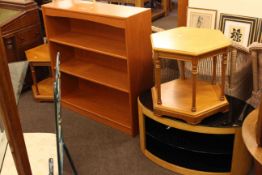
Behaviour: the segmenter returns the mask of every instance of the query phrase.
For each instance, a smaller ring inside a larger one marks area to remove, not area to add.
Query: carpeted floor
[[[161,18],[157,20],[153,21],[153,25],[159,27],[161,27],[165,29],[170,29],[176,27],[177,21],[177,5],[176,1],[173,5],[173,9],[168,15],[168,16]]]
[[[149,160],[144,156],[142,154],[139,147],[139,137],[137,136],[133,138],[116,130],[86,118],[78,114],[63,108],[63,128],[65,141],[70,151],[77,168],[79,175],[176,175],[172,172],[160,167]],[[21,95],[18,107],[20,114],[22,126],[24,132],[55,132],[54,119],[54,108],[53,103],[38,103],[34,101],[30,90]],[[65,164],[65,174],[71,174],[70,169],[67,162]]]

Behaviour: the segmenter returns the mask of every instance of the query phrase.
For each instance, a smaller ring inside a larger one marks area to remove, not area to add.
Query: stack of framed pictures
[[[219,29],[223,32],[225,36],[231,39],[235,42],[243,46],[248,47],[251,43],[256,41],[261,42],[262,42],[262,19],[252,17],[235,15],[231,14],[220,13],[219,23],[217,26],[217,11],[212,9],[204,9],[188,7],[187,16],[187,26],[190,27],[207,28],[214,29],[218,28]]]

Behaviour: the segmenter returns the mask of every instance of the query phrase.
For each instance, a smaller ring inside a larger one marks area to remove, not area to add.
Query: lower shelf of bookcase
[[[111,88],[86,80],[64,73],[61,74],[62,85],[61,94],[62,105],[82,115],[104,124],[120,130],[132,135],[133,131],[133,122],[131,114],[131,107],[129,104],[129,94],[125,92],[120,91],[116,89]]]
[[[99,112],[92,111],[86,108],[84,108],[80,106],[74,105],[69,102],[66,100],[62,100],[62,106],[67,108],[84,116],[91,119],[104,124],[111,127],[115,128],[128,134],[131,135],[133,134],[131,126],[124,125],[107,116],[105,116],[101,114],[99,114]],[[124,113],[122,115],[124,116],[128,114]]]

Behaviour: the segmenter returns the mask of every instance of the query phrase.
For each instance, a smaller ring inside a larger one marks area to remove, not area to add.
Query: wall
[[[189,0],[189,7],[203,8],[210,9],[214,9],[218,10],[218,21],[220,13],[226,13],[240,15],[248,16],[253,17],[257,17],[262,18],[262,0]]]

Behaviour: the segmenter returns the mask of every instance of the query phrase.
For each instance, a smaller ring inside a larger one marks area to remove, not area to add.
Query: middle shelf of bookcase
[[[129,93],[129,86],[127,68],[127,60],[120,59],[108,56],[94,52],[89,51],[59,44],[50,41],[50,45],[53,49],[50,54],[54,56],[59,51],[61,55],[60,61],[61,63],[60,68],[61,72],[63,72],[77,77],[83,79],[87,80],[121,91]]]

